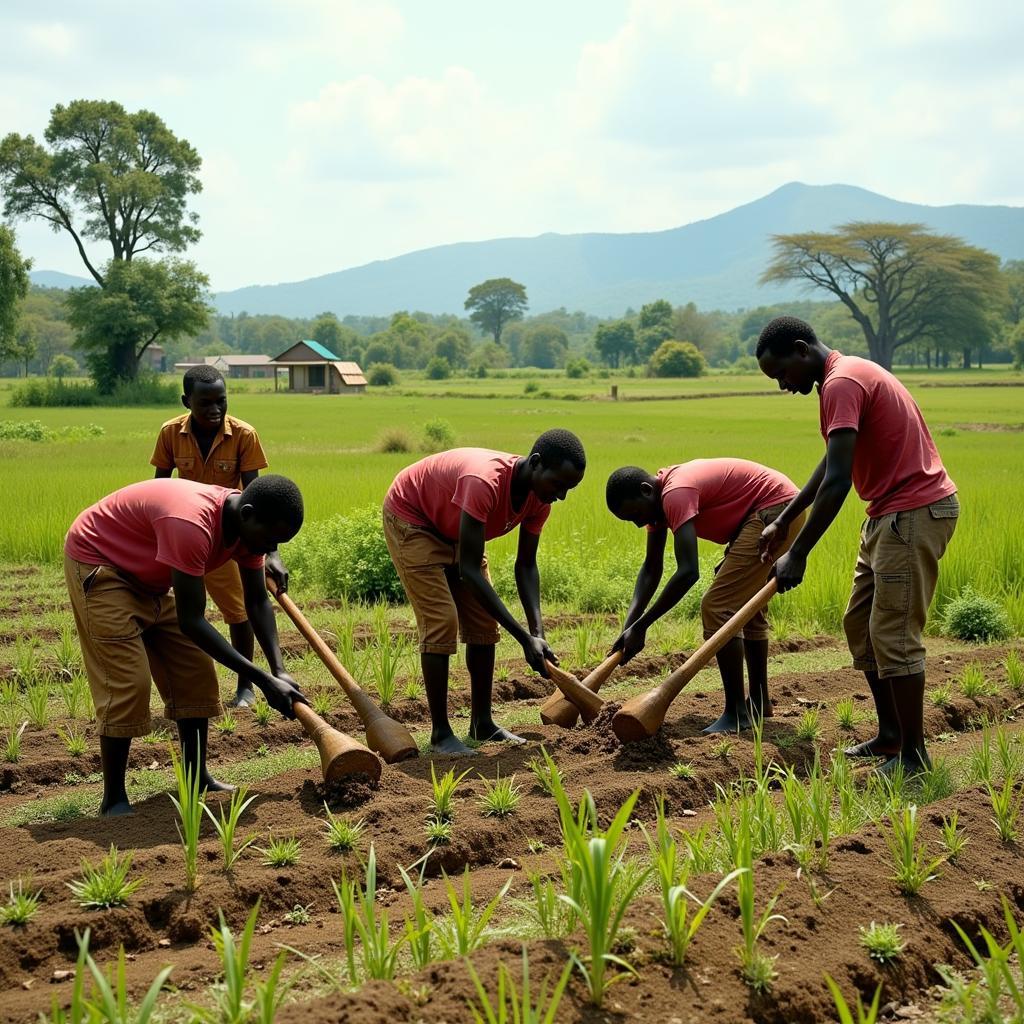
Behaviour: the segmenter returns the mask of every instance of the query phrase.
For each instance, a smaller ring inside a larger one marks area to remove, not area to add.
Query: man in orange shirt
[[[208,364],[189,368],[184,375],[181,402],[189,412],[163,423],[151,461],[156,468],[155,478],[168,478],[176,468],[179,478],[234,489],[245,488],[268,464],[256,431],[247,423],[227,414],[226,384],[220,371]],[[254,653],[254,634],[246,612],[239,569],[234,561],[229,561],[203,578],[207,592],[219,609],[229,629],[232,647],[250,662]],[[276,550],[265,559],[267,572],[281,591],[287,591],[288,573]],[[239,675],[235,694],[228,706],[243,707],[251,705],[255,697],[251,681]]]

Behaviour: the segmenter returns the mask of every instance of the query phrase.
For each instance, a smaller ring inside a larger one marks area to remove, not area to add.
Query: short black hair
[[[297,533],[303,522],[304,516],[304,507],[301,492],[295,483],[284,476],[273,474],[267,474],[256,478],[247,485],[242,492],[243,502],[252,505],[259,521],[267,525],[286,524],[290,529]]]
[[[796,341],[801,340],[811,343],[817,343],[818,339],[811,325],[801,319],[790,316],[781,316],[773,319],[762,329],[758,339],[755,355],[759,359],[768,351],[774,356],[785,356],[791,354]]]
[[[652,475],[642,468],[635,466],[626,466],[613,471],[609,477],[606,486],[606,502],[608,509],[614,513],[618,511],[626,501],[632,500],[641,497],[640,484],[651,481]]]
[[[182,386],[185,397],[190,397],[196,384],[212,384],[218,382],[224,383],[224,378],[220,370],[213,366],[206,364],[201,364],[188,369],[183,376]]]
[[[546,431],[537,438],[529,454],[539,454],[542,464],[547,468],[560,468],[563,462],[570,462],[581,474],[586,469],[586,458],[584,448],[579,438],[573,433],[565,429],[555,428]]]

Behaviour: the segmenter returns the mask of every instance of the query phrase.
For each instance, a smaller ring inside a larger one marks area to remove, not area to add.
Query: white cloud
[[[38,55],[61,58],[70,55],[76,43],[76,34],[70,27],[60,22],[53,22],[43,23],[36,22],[25,25],[24,30],[24,37],[30,49]]]

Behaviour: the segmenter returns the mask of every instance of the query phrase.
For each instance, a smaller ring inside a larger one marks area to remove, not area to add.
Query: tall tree
[[[208,280],[188,261],[111,261],[106,267],[104,288],[86,287],[71,290],[68,296],[69,322],[78,334],[79,346],[86,350],[91,372],[101,390],[112,390],[117,381],[135,378],[139,362],[150,345],[182,335],[197,333],[206,323],[209,311],[206,301]]]
[[[188,142],[175,136],[155,113],[144,110],[131,113],[117,102],[80,100],[54,107],[44,135],[46,146],[31,137],[11,133],[0,141],[0,190],[6,194],[4,213],[11,218],[38,218],[70,236],[86,269],[101,289],[108,288],[110,274],[142,253],[178,253],[199,239],[198,216],[187,209],[189,198],[200,191],[200,156]],[[134,378],[138,367],[122,360],[127,348],[125,340],[111,343],[105,376]],[[86,248],[89,241],[109,244],[109,261],[97,260]],[[181,267],[168,267],[167,278],[181,278]],[[94,367],[98,356],[94,342],[88,342]],[[132,339],[137,350],[145,347],[145,338]],[[151,303],[147,314],[157,311]]]
[[[636,340],[633,325],[626,319],[599,325],[595,333],[594,345],[604,362],[612,368],[619,368],[620,362],[633,360],[636,352]]]
[[[492,335],[496,344],[500,344],[503,330],[509,322],[522,319],[528,306],[526,290],[524,286],[508,278],[501,278],[488,280],[471,288],[463,307],[470,312],[470,320]]]
[[[964,325],[969,319],[967,309],[982,310],[998,302],[1002,287],[997,256],[952,236],[937,235],[918,224],[852,222],[833,233],[814,232],[774,236],[775,256],[761,278],[762,282],[800,281],[829,291],[844,304],[865,335],[870,358],[887,369],[892,367],[894,353],[900,348],[942,330],[953,319]]]
[[[22,258],[17,248],[13,231],[4,225],[0,225],[0,361],[24,358],[18,333],[19,305],[28,293],[31,261]]]
[[[554,368],[564,363],[568,348],[568,339],[564,331],[554,325],[542,323],[534,326],[528,331],[520,347],[520,365],[546,369]]]

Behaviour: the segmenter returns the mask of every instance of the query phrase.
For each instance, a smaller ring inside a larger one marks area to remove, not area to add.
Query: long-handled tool
[[[581,713],[575,704],[563,697],[560,691],[546,698],[540,710],[541,719],[544,724],[554,724],[564,728],[573,728]],[[581,681],[581,685],[596,694],[622,660],[622,651],[615,651]]]
[[[364,727],[368,746],[390,764],[418,756],[418,748],[411,734],[405,726],[384,714],[375,704],[344,667],[323,639],[301,613],[287,593],[280,593],[273,581],[268,578],[267,587],[328,670],[338,682],[356,711]]]
[[[603,700],[594,692],[588,689],[574,676],[555,665],[549,661],[545,661],[549,677],[554,683],[565,699],[577,708],[580,715],[585,723],[590,723],[597,717],[603,705]]]
[[[613,717],[613,729],[618,739],[623,743],[635,742],[653,736],[663,724],[668,708],[688,682],[731,640],[756,613],[765,607],[776,592],[777,586],[774,576],[767,584],[695,651],[685,663],[669,675],[659,686],[648,692],[628,700]]]
[[[317,748],[321,758],[323,778],[326,783],[335,783],[347,775],[364,774],[376,781],[380,778],[382,771],[381,761],[373,752],[351,737],[331,727],[306,704],[297,701],[292,704],[296,718]]]

